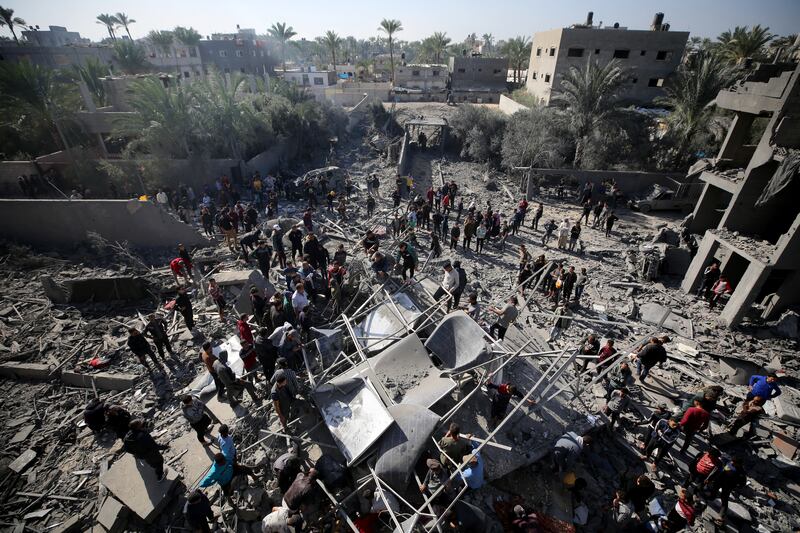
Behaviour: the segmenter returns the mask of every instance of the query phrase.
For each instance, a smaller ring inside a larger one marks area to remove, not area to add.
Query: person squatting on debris
[[[564,472],[566,468],[575,462],[579,457],[584,448],[590,446],[592,441],[592,436],[580,436],[574,432],[567,432],[560,437],[556,442],[552,451],[553,470],[558,473]]]
[[[505,416],[512,397],[523,399],[524,395],[517,389],[515,385],[508,383],[504,383],[497,385],[489,381],[486,385],[488,391],[495,393],[491,395],[490,419],[491,427],[496,427]],[[535,405],[536,401],[529,399],[527,401],[528,405]]]
[[[191,428],[196,432],[198,441],[205,446],[209,446],[213,442],[205,440],[205,435],[209,432],[212,421],[213,414],[197,396],[191,395],[185,395],[182,399],[182,403],[181,407],[184,418],[189,422]]]
[[[129,425],[129,430],[123,440],[123,449],[132,455],[138,460],[147,464],[155,470],[156,479],[160,482],[166,479],[166,473],[164,469],[164,459],[161,451],[170,448],[167,446],[158,444],[145,428],[145,422],[140,419],[133,419]]]
[[[165,362],[158,360],[146,338],[137,328],[131,328],[129,331],[129,336],[127,342],[127,344],[132,353],[136,356],[141,364],[144,365],[148,372],[150,372],[151,368],[146,359],[148,355],[153,361],[156,367],[165,367]]]

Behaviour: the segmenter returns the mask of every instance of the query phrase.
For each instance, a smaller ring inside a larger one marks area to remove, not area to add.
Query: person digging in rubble
[[[752,423],[756,421],[764,412],[765,399],[759,396],[755,396],[750,400],[745,400],[738,415],[729,426],[727,430],[732,436],[737,436],[739,430],[745,426],[750,425],[750,430],[744,434],[746,439],[752,431]]]
[[[676,420],[669,418],[662,418],[656,422],[655,426],[650,431],[644,443],[640,448],[643,452],[642,459],[649,460],[652,453],[657,449],[659,450],[651,462],[652,467],[656,469],[658,464],[667,454],[677,440],[680,434],[680,429],[679,424]]]
[[[129,425],[132,419],[132,415],[125,409],[121,406],[117,405],[106,405],[104,414],[106,426],[113,431],[116,437],[122,440],[129,430]]]
[[[190,297],[189,296],[186,287],[178,287],[177,292],[177,296],[175,302],[175,306],[183,318],[187,329],[193,332],[195,325],[193,315],[193,309]]]
[[[726,295],[730,295],[733,291],[732,287],[726,275],[721,274],[718,279],[714,284],[711,290],[711,297],[709,303],[709,308],[714,309],[719,301]]]
[[[490,306],[488,311],[498,316],[496,321],[490,328],[489,332],[492,337],[499,340],[503,340],[508,329],[513,322],[515,322],[519,315],[519,311],[516,306],[518,305],[518,299],[514,296],[510,296],[507,300],[505,305],[501,308]]]
[[[610,371],[606,376],[606,393],[605,397],[606,401],[609,401],[613,392],[627,386],[632,380],[632,372],[627,361],[622,361],[619,365],[617,369]]]
[[[195,533],[211,533],[209,522],[214,523],[214,516],[210,502],[207,496],[200,490],[193,490],[187,495],[186,502],[183,509],[183,514],[187,523]]]
[[[214,303],[217,307],[219,316],[221,322],[225,322],[225,312],[226,302],[221,288],[214,278],[209,278],[208,293]]]
[[[105,415],[106,407],[102,399],[96,398],[92,398],[83,410],[83,419],[87,427],[89,427],[94,433],[98,433],[102,431],[106,425],[106,420]]]
[[[288,433],[288,423],[291,419],[291,408],[294,402],[295,397],[288,385],[288,381],[285,374],[278,376],[270,392],[270,397],[272,401],[274,409],[284,431]]]
[[[497,385],[489,381],[486,385],[488,391],[495,391],[491,397],[490,420],[490,427],[495,428],[505,416],[512,397],[523,399],[524,395],[518,390],[516,386],[510,383],[502,383]],[[529,399],[527,401],[528,405],[535,405],[536,401]]]
[[[257,228],[243,235],[239,241],[239,246],[242,252],[243,258],[246,263],[249,262],[249,254],[255,251],[258,242],[261,236],[261,230]]]
[[[285,493],[282,502],[286,508],[293,512],[301,514],[309,523],[319,500],[317,480],[318,476],[318,471],[314,468],[310,468],[307,474],[301,472],[297,476],[290,487]]]
[[[592,436],[581,436],[573,432],[567,432],[558,439],[555,444],[552,452],[553,470],[559,474],[566,470],[566,468],[572,464],[578,459],[584,448],[590,446],[592,442]]]
[[[148,322],[144,329],[143,334],[144,336],[148,336],[152,339],[161,358],[165,360],[164,351],[165,346],[167,351],[170,355],[174,355],[169,338],[168,330],[166,322],[162,317],[151,314],[148,318]]]
[[[277,481],[279,490],[284,493],[288,490],[297,476],[302,470],[303,461],[298,456],[297,448],[295,448],[281,455],[273,462],[272,467],[273,472]]]
[[[631,402],[627,387],[621,387],[621,388],[612,392],[611,397],[607,402],[605,413],[609,416],[610,420],[609,430],[612,430],[623,411],[628,408]]]
[[[446,505],[449,501],[448,495],[451,490],[451,486],[449,470],[442,465],[437,459],[430,458],[425,461],[428,470],[422,482],[419,486],[420,494],[431,496],[444,485],[444,489],[430,502],[436,505]]]
[[[146,368],[149,373],[152,370],[146,359],[148,355],[153,361],[156,367],[165,367],[164,362],[158,360],[146,338],[137,328],[131,328],[129,331],[129,337],[127,341],[127,344],[132,353],[136,356],[141,364]]]
[[[126,434],[123,440],[123,449],[132,455],[139,461],[143,461],[154,469],[157,481],[162,483],[166,478],[166,473],[164,469],[164,459],[161,451],[169,448],[168,447],[157,443],[145,428],[145,422],[140,419],[133,419],[129,425],[129,430]]]
[[[685,453],[688,449],[693,437],[695,434],[708,428],[710,421],[710,414],[707,410],[703,409],[701,402],[695,400],[695,405],[687,410],[680,422],[681,428],[684,434],[684,441],[680,449],[681,453]]]
[[[178,244],[178,252],[179,258],[183,260],[183,265],[185,269],[188,274],[189,278],[194,278],[193,269],[193,265],[191,256],[189,252],[183,244]],[[178,285],[177,278],[176,280],[176,285]]]
[[[440,461],[442,465],[458,465],[464,456],[468,454],[472,448],[471,443],[468,439],[472,436],[471,434],[465,435],[465,439],[460,437],[460,426],[454,422],[449,425],[447,433],[438,441],[438,446],[441,450],[440,457]]]
[[[640,382],[644,383],[652,368],[657,364],[661,366],[667,361],[667,352],[663,345],[670,341],[669,337],[663,336],[661,337],[651,337],[648,343],[639,349],[638,353],[634,355],[633,360],[636,366],[637,375]]]
[[[376,250],[372,253],[371,258],[371,269],[374,273],[379,281],[385,281],[388,277],[389,264],[387,260],[384,255],[380,252]]]
[[[232,409],[240,404],[243,392],[246,390],[255,404],[260,405],[261,401],[257,394],[253,384],[240,378],[237,378],[232,369],[227,365],[228,353],[224,350],[219,353],[216,361],[213,362],[213,368],[217,375],[220,381],[224,384],[227,397]]]
[[[184,418],[189,422],[190,426],[196,433],[198,441],[202,443],[206,447],[212,444],[212,441],[206,441],[205,436],[209,431],[212,424],[212,417],[216,419],[213,414],[197,396],[189,395],[185,395],[182,399],[182,403],[181,407]]]
[[[225,455],[221,452],[214,455],[214,460],[210,469],[204,478],[200,481],[199,486],[201,488],[209,487],[216,483],[220,485],[223,493],[226,497],[230,498],[232,491],[232,481],[235,476],[244,474],[257,481],[252,469],[246,466],[234,463],[226,459]]]
[[[178,257],[171,260],[170,263],[170,270],[172,274],[175,281],[176,286],[180,286],[179,276],[183,278],[187,285],[191,284],[187,269],[182,258]]]

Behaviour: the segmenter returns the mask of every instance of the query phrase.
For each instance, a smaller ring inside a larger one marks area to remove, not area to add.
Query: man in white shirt
[[[298,283],[292,296],[292,306],[295,312],[295,315],[299,315],[302,310],[309,304],[309,300],[305,291],[304,284],[302,283]]]
[[[567,247],[568,240],[570,233],[571,228],[568,219],[564,219],[564,221],[559,225],[558,230],[558,248],[563,249]]]
[[[441,300],[444,296],[448,295],[447,309],[449,313],[452,303],[452,299],[450,296],[459,285],[459,275],[457,270],[452,265],[449,261],[443,265],[444,273],[440,288],[434,293],[434,297],[437,301]]]

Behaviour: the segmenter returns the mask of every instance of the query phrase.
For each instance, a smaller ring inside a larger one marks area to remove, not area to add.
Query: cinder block
[[[129,389],[133,386],[137,376],[130,374],[115,374],[107,373],[85,374],[74,372],[63,372],[61,376],[62,381],[67,385],[91,388],[93,379],[96,389],[103,390],[121,391]]]
[[[39,380],[48,379],[51,369],[50,365],[35,363],[5,363],[0,366],[0,376],[15,379],[28,379]]]
[[[109,495],[104,501],[97,515],[97,523],[110,533],[118,533],[124,530],[127,521],[128,509],[120,502]]]

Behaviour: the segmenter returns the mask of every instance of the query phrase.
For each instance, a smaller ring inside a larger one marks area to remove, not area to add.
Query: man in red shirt
[[[246,314],[242,314],[237,322],[237,326],[240,338],[243,343],[254,344],[254,339],[252,331],[250,326],[247,321],[249,316]]]
[[[700,401],[694,400],[694,406],[689,408],[684,415],[680,423],[683,432],[685,436],[684,442],[680,450],[683,454],[687,450],[694,434],[707,428],[710,420],[710,413],[702,408]]]
[[[699,453],[689,466],[689,482],[695,484],[705,483],[712,472],[721,465],[720,453],[717,449],[711,448],[708,451]]]
[[[175,280],[176,285],[180,285],[178,278],[178,276],[182,276],[188,285],[192,283],[189,281],[188,271],[183,258],[178,257],[170,261],[170,268],[172,273]]]

